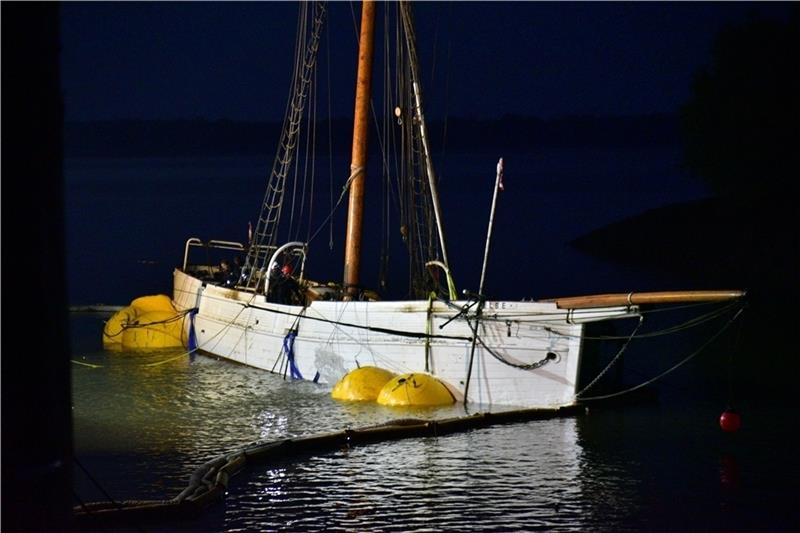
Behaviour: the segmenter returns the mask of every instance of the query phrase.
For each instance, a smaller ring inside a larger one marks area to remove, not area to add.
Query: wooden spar
[[[371,78],[374,44],[374,25],[375,5],[374,0],[365,0],[362,5],[361,28],[360,33],[355,105],[353,139],[346,239],[344,273],[345,299],[352,299],[356,294],[360,279],[359,276],[365,181],[367,157],[367,143],[368,123],[371,93]]]
[[[657,304],[714,302],[738,299],[744,297],[747,292],[738,290],[712,290],[708,291],[677,291],[655,292],[639,292],[606,294],[557,298],[546,301],[554,301],[559,309],[577,309],[626,305]]]

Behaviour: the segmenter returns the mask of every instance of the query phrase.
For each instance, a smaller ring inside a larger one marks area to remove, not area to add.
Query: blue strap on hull
[[[193,355],[198,350],[198,346],[196,334],[195,329],[195,316],[198,310],[195,308],[189,312],[190,325],[188,337],[188,348],[189,352]]]
[[[289,362],[290,374],[293,379],[304,379],[296,365],[294,357],[293,346],[296,335],[296,332],[291,332],[286,335],[283,344],[283,348]]]

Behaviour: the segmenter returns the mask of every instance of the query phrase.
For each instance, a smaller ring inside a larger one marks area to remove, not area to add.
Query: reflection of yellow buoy
[[[169,297],[165,295],[152,295],[138,298],[132,301],[130,306],[125,307],[115,313],[106,323],[103,333],[103,347],[109,349],[130,350],[179,347],[183,346],[183,321],[180,314],[175,309]]]
[[[331,394],[334,399],[349,401],[373,401],[377,399],[379,393],[385,384],[395,377],[395,374],[386,370],[372,366],[366,366],[355,369],[344,376],[334,387]]]
[[[452,394],[444,384],[432,375],[420,373],[399,375],[386,383],[380,392],[377,399],[379,404],[390,406],[436,406],[453,404],[455,400]]]

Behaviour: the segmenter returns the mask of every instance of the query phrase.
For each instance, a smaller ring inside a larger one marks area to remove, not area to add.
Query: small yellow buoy
[[[182,320],[176,318],[175,311],[152,311],[139,315],[136,319],[136,323],[128,325],[124,330],[122,336],[122,350],[128,350],[182,347]]]
[[[421,373],[414,373],[398,376],[386,383],[377,398],[378,404],[390,406],[434,406],[449,405],[455,402],[453,395],[443,383],[432,375]]]
[[[332,398],[339,400],[352,401],[373,401],[377,399],[378,395],[385,384],[394,378],[395,374],[387,370],[372,366],[366,366],[355,369],[344,376],[334,387],[331,394]]]

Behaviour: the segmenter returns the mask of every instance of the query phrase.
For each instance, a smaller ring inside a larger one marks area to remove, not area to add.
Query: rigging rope
[[[351,173],[343,187],[339,197],[336,203],[332,208],[330,212],[317,229],[308,239],[307,243],[311,243],[332,218],[338,208],[344,199],[348,191],[353,180],[360,174],[364,172],[364,168],[359,166],[357,167],[351,167]]]
[[[332,108],[332,89],[331,80],[330,57],[330,30],[326,31],[326,47],[327,59],[326,63],[327,79],[328,128],[329,168],[329,181],[330,203],[329,202],[330,213],[332,214],[334,209],[333,204],[333,152],[332,129],[332,119],[333,115]],[[329,224],[329,250],[332,251],[334,246],[333,237],[333,223]],[[310,242],[310,236],[307,241]]]
[[[295,181],[293,191],[293,198],[296,193],[298,165],[295,160],[295,153],[301,137],[301,124],[308,96],[312,91],[320,34],[326,12],[325,2],[315,2],[308,7],[301,3],[298,25],[298,37],[295,54],[295,69],[292,81],[292,89],[284,120],[284,126],[255,230],[253,241],[250,245],[245,265],[248,275],[245,285],[250,288],[254,288],[260,280],[256,272],[265,270],[270,251],[275,249],[282,210],[286,179],[293,168],[295,173]],[[314,16],[310,32],[307,28],[308,10],[313,10]],[[293,212],[290,224],[290,233],[293,220]]]
[[[574,396],[579,397],[598,382],[618,360],[623,354],[641,326],[642,326],[644,317],[640,316],[638,323],[630,335],[614,357],[611,360],[603,370],[585,387]]]
[[[651,379],[630,388],[610,394],[584,398],[579,398],[580,401],[589,401],[609,399],[629,393],[647,386],[653,383],[681,367],[695,357],[720,336],[741,314],[745,308],[740,308],[734,316],[714,335],[705,342],[695,351],[685,358],[663,372]]]
[[[421,86],[419,62],[416,51],[416,40],[411,6],[407,1],[397,4],[399,24],[398,32],[403,34],[398,40],[398,77],[401,81],[397,87],[402,90],[402,131],[403,161],[401,172],[398,176],[398,190],[401,196],[401,233],[409,253],[409,295],[420,300],[433,290],[439,292],[443,290],[442,285],[429,274],[426,263],[432,260],[438,260],[445,253],[439,248],[440,237],[434,222],[434,208],[432,200],[431,180],[435,178],[425,149],[423,136],[425,126],[421,108]]]
[[[331,320],[323,317],[302,316],[294,313],[248,304],[241,304],[245,307],[257,309],[277,314],[296,317],[299,316],[304,319],[323,322],[370,331],[413,338],[449,339],[456,340],[471,341],[472,337],[443,335],[414,332],[357,324]]]

